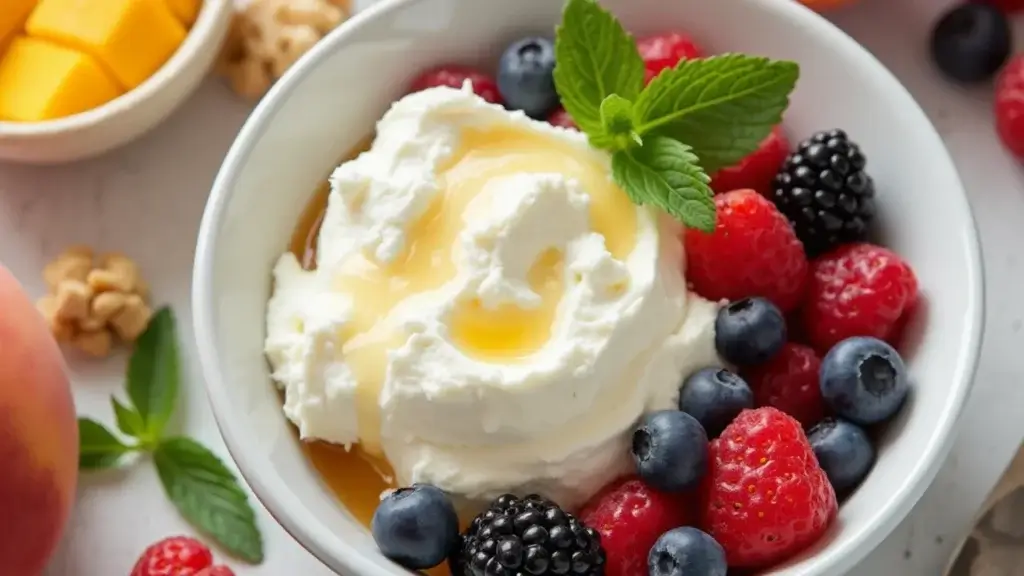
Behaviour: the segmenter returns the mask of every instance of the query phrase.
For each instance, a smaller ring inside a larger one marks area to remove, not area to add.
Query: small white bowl
[[[98,155],[130,142],[154,127],[168,116],[192,93],[207,74],[218,55],[229,28],[234,8],[232,0],[204,0],[198,17],[180,47],[156,73],[136,88],[101,106],[72,116],[43,122],[23,123],[0,121],[0,159],[31,164],[53,164],[78,160]]]
[[[292,231],[312,193],[336,162],[372,131],[375,122],[419,70],[445,62],[467,62],[492,67],[504,45],[520,35],[551,32],[563,6],[559,0],[389,0],[362,13],[329,36],[289,71],[249,118],[228,155],[213,188],[199,234],[193,286],[195,336],[212,406],[228,447],[258,498],[295,538],[332,569],[344,574],[404,574],[379,554],[370,535],[340,505],[307,460],[283,414],[263,356],[264,318],[274,260],[286,249]],[[816,546],[770,573],[791,576],[832,576],[850,569],[876,546],[912,508],[943,462],[976,366],[983,318],[981,257],[973,218],[955,168],[934,128],[906,90],[874,57],[834,26],[797,2],[769,0],[602,0],[632,32],[641,34],[676,29],[694,33],[698,42],[713,51],[739,51],[799,61],[803,73],[786,120],[787,131],[796,139],[820,129],[843,127],[862,145],[877,183],[880,237],[915,267],[926,303],[909,326],[906,351],[914,389],[908,404],[880,441],[878,463],[862,486],[843,504],[835,526]]]

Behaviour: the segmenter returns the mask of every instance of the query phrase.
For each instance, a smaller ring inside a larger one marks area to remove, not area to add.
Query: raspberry
[[[235,574],[230,567],[222,565],[212,566],[203,570],[196,574],[196,576],[235,576]]]
[[[712,300],[727,299],[731,300],[759,296],[769,299],[784,313],[793,310],[801,301],[807,277],[808,263],[802,245],[787,220],[769,200],[752,190],[738,190],[715,196],[714,200],[717,210],[717,225],[712,234],[689,228],[685,233],[687,277],[698,294]]]
[[[132,571],[130,576],[197,576],[203,569],[211,566],[213,562],[212,554],[207,546],[195,539],[183,536],[177,536],[164,539],[148,547],[139,558]]]
[[[710,443],[710,467],[703,486],[704,502],[700,526],[725,548],[730,568],[761,568],[780,562],[799,552],[820,538],[837,514],[837,500],[833,489],[817,460],[803,430],[797,421],[771,406],[742,412],[725,430],[720,437]]]
[[[811,427],[825,417],[825,408],[819,385],[819,375],[821,360],[812,348],[797,344],[787,343],[773,359],[766,363],[750,369],[744,376],[753,389],[757,406],[770,406],[778,409],[796,419],[805,427]]]
[[[494,79],[472,68],[459,65],[447,65],[426,71],[416,78],[410,86],[409,92],[415,92],[434,87],[445,86],[460,89],[466,80],[470,80],[474,92],[488,102],[502,104],[497,84]]]
[[[1005,147],[1020,160],[1024,160],[1024,56],[1014,56],[1000,73],[996,83],[994,111],[996,128],[997,132]]]
[[[547,117],[547,122],[552,125],[577,130],[578,128],[574,121],[567,111],[563,108],[559,107]]]
[[[638,50],[645,64],[645,84],[648,83],[664,69],[675,67],[680,60],[687,59],[693,59],[702,57],[701,51],[688,36],[677,33],[666,33],[664,34],[654,35],[638,40],[637,45]]]
[[[753,189],[767,197],[772,193],[773,181],[780,168],[790,152],[790,144],[780,126],[776,126],[768,136],[762,141],[757,150],[746,157],[736,164],[719,170],[711,176],[711,186],[716,193],[723,193],[735,190],[747,188]]]
[[[902,324],[901,318],[916,305],[918,294],[918,282],[912,268],[891,250],[867,243],[857,243],[842,246],[812,261],[803,316],[803,326],[809,342],[823,355],[840,341],[853,336],[869,336],[888,341],[893,345]]]
[[[581,520],[601,535],[601,542],[606,554],[605,576],[646,576],[649,551],[660,536],[666,531],[689,524],[690,518],[687,501],[679,495],[660,492],[648,486],[637,478],[626,478],[607,487],[586,504],[580,514]]]

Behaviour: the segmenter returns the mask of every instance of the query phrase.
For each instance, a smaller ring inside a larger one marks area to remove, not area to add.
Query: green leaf
[[[709,232],[714,231],[716,214],[708,175],[703,171],[690,147],[668,137],[656,136],[646,138],[643,147],[617,152],[612,157],[612,168],[614,181],[639,205],[650,204],[660,208],[687,226]]]
[[[610,146],[615,150],[624,150],[636,145],[642,145],[642,140],[634,127],[633,107],[631,102],[613,93],[601,103],[600,111],[604,136],[610,141]],[[590,142],[594,143],[596,139],[592,137]],[[604,142],[604,137],[598,142]]]
[[[583,132],[589,135],[602,134],[600,107],[606,97],[616,94],[627,100],[635,100],[643,85],[645,68],[634,41],[613,15],[606,11],[594,0],[567,0],[561,23],[556,29],[554,82],[563,106]]]
[[[127,388],[129,396],[144,425],[145,433],[152,438],[159,438],[175,406],[180,374],[178,345],[173,312],[166,307],[158,311],[151,320],[146,330],[136,341],[134,351],[129,361],[127,376]]]
[[[233,473],[209,450],[193,440],[183,437],[173,437],[161,441],[154,453],[154,459],[160,479],[167,494],[184,518],[235,556],[251,563],[261,563],[264,555],[262,537],[256,524],[255,514]]]
[[[90,470],[108,468],[115,466],[122,456],[132,451],[132,447],[126,445],[120,441],[103,425],[89,418],[78,418],[79,446],[79,470]]]
[[[142,417],[135,409],[124,405],[118,401],[116,397],[111,396],[111,402],[119,430],[126,435],[136,438],[146,437],[145,428]]]
[[[780,121],[799,76],[799,68],[796,63],[738,54],[727,54],[708,58],[681,61],[676,68],[664,71],[655,78],[633,102],[639,133],[669,136],[692,147],[703,167],[709,173],[737,162],[755,150]]]

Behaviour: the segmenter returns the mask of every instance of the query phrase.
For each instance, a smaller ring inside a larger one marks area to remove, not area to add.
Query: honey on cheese
[[[94,108],[120,95],[121,89],[97,61],[88,55],[41,39],[19,36],[12,41],[8,50],[0,61],[0,119],[21,122],[35,122],[72,115]]]
[[[26,31],[30,36],[47,39],[94,56],[107,67],[125,90],[133,89],[155,73],[177,49],[186,36],[185,26],[174,16],[164,0],[41,0],[26,22]]]

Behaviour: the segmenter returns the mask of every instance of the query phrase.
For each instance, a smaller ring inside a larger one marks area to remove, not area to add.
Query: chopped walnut
[[[45,267],[43,274],[51,292],[37,301],[37,307],[47,322],[51,332],[58,341],[65,342],[91,356],[106,357],[111,353],[115,339],[128,343],[134,342],[145,330],[153,313],[147,301],[149,290],[135,262],[123,254],[109,254],[97,259],[90,248],[74,247],[63,253]]]
[[[253,0],[237,12],[218,64],[218,69],[228,80],[236,93],[248,99],[257,99],[300,57],[330,31],[346,20],[348,16],[342,0]]]
[[[113,344],[113,338],[110,330],[100,329],[100,330],[81,332],[74,337],[71,342],[76,348],[94,357],[103,358],[110,355]]]
[[[123,308],[111,318],[109,322],[111,326],[120,338],[125,341],[134,341],[146,328],[152,316],[152,311],[146,304],[141,297],[135,294],[127,295]]]
[[[93,266],[93,255],[92,250],[86,247],[77,246],[69,249],[45,267],[43,273],[44,278],[51,291],[56,291],[60,282],[67,280],[77,280],[85,283],[88,274]]]

